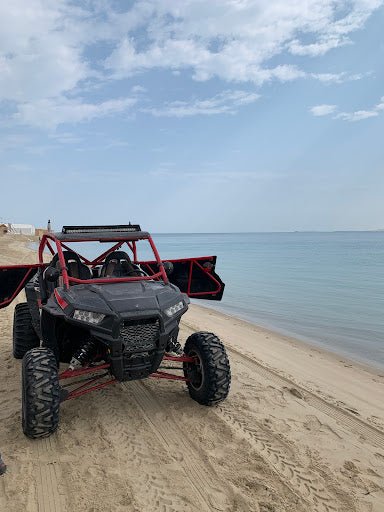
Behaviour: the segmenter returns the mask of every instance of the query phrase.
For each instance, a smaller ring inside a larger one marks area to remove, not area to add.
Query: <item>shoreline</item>
[[[197,299],[196,302],[191,303],[191,306],[208,310],[209,311],[213,311],[229,319],[233,318],[234,320],[242,322],[252,327],[256,327],[259,331],[263,332],[283,338],[288,342],[302,346],[303,349],[314,349],[333,359],[338,359],[342,358],[346,362],[373,374],[377,376],[384,376],[384,366],[376,366],[371,362],[367,362],[355,359],[349,354],[336,350],[338,349],[333,350],[320,345],[322,343],[308,337],[292,334],[275,326],[269,326],[254,322],[236,312],[230,313],[225,311],[220,308],[206,304],[202,305],[197,303]]]
[[[298,339],[282,335],[275,331],[269,330],[255,324],[204,306],[192,304],[189,310],[182,318],[183,323],[194,329],[214,332],[221,338],[225,345],[243,353],[252,358],[258,363],[291,380],[313,391],[335,403],[339,400],[350,410],[356,411],[369,422],[374,410],[379,411],[379,427],[384,430],[384,404],[381,397],[376,395],[377,385],[381,387],[381,393],[384,394],[384,372],[355,362],[329,351],[311,345]]]

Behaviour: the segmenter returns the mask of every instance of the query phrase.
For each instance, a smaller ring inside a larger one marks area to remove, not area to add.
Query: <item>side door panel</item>
[[[32,265],[25,264],[27,265],[0,266],[0,309],[8,306],[16,297],[26,284],[37,272],[41,265],[38,264]]]
[[[164,260],[173,263],[173,272],[168,277],[170,282],[178,287],[182,292],[186,293],[189,297],[197,299],[216,300],[221,300],[223,295],[225,285],[215,271],[216,262],[217,256],[208,256],[204,257]],[[158,272],[157,262],[152,261],[140,262],[141,267],[150,274]]]

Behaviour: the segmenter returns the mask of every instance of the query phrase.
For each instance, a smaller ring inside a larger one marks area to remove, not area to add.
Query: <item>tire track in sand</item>
[[[166,451],[180,466],[199,502],[201,510],[208,512],[230,510],[233,503],[233,497],[231,491],[227,486],[224,491],[218,477],[205,458],[201,456],[196,448],[186,438],[184,433],[170,417],[154,396],[145,383],[140,381],[134,381],[130,383],[130,388],[134,390],[132,396],[142,410],[143,416],[155,435]],[[123,387],[127,387],[124,382]]]
[[[126,474],[126,481],[133,489],[135,501],[141,510],[155,510],[159,512],[197,512],[202,509],[194,506],[183,493],[182,484],[187,482],[180,482],[180,469],[174,463],[174,458],[167,457],[168,461],[172,460],[172,464],[167,463],[164,471],[164,457],[161,457],[161,450],[158,445],[158,439],[152,435],[152,430],[148,431],[143,424],[146,420],[141,408],[132,397],[132,389],[122,384],[114,390],[101,390],[98,410],[103,415],[98,422],[97,428],[101,429],[101,434],[117,452],[117,459],[120,471]],[[190,495],[189,482],[183,487],[187,487]],[[129,397],[125,391],[129,388]],[[105,417],[109,420],[106,426]],[[177,473],[178,481],[174,480]]]
[[[65,497],[64,493],[60,492],[59,482],[63,481],[61,474],[60,465],[58,462],[58,447],[55,435],[48,438],[30,441],[31,450],[33,454],[33,463],[37,466],[35,474],[35,491],[36,503],[38,512],[65,512]],[[13,304],[6,309],[6,325],[7,329],[4,338],[12,338],[12,333],[14,306],[18,303],[25,301],[24,292],[16,298]],[[21,392],[21,381],[19,370],[17,373]],[[21,428],[20,423],[17,428]],[[6,489],[6,484],[4,481],[4,486]],[[25,256],[22,261],[27,259]],[[12,346],[10,342],[10,351]]]
[[[309,405],[320,411],[333,419],[338,423],[357,435],[361,435],[364,439],[372,443],[373,445],[384,449],[384,432],[378,428],[351,414],[343,409],[332,404],[288,378],[265,366],[251,357],[232,347],[226,346],[227,351],[235,356],[234,359],[242,364],[249,369],[258,373],[265,378],[272,381],[283,388],[288,386],[288,389],[294,388],[299,391],[304,401]],[[183,321],[182,325],[192,332],[196,332],[197,328]]]
[[[224,407],[218,407],[217,413],[219,417],[229,424],[236,430],[236,434],[246,440],[269,465],[274,471],[280,479],[295,495],[304,500],[311,505],[311,511],[316,512],[336,512],[340,509],[333,505],[339,501],[330,493],[326,489],[322,478],[306,467],[299,463],[293,453],[288,453],[287,447],[280,443],[277,438],[264,431],[261,426],[249,427],[249,420],[236,417],[232,414]]]
[[[284,388],[292,389],[293,388],[299,391],[302,398],[306,403],[316,409],[330,417],[338,423],[354,433],[361,436],[373,445],[384,449],[384,432],[377,428],[367,423],[363,420],[354,416],[348,412],[328,402],[314,393],[299,385],[294,381],[280,375],[276,372],[265,367],[261,364],[250,357],[230,347],[229,352],[235,354],[240,363],[252,371],[256,371],[262,376],[270,380]]]
[[[337,497],[326,489],[330,486],[319,474],[300,463],[291,448],[283,443],[277,436],[273,436],[254,420],[252,422],[235,411],[231,411],[230,403],[226,403],[214,409],[219,418],[228,424],[236,435],[248,442],[271,468],[279,478],[297,497],[310,505],[313,512],[335,512],[339,511]],[[298,386],[294,382],[287,379],[266,368],[251,358],[232,348],[227,348],[228,352],[233,354],[231,358],[253,372],[256,371],[266,379],[281,385],[298,388],[302,394],[314,395],[310,405],[319,407],[315,395]],[[195,332],[192,326],[182,323],[190,330]],[[323,405],[323,400],[319,398],[319,402]],[[341,410],[341,418],[344,418],[344,414]],[[364,424],[370,432],[370,426]],[[324,412],[325,407],[319,410]],[[356,418],[351,418],[346,414],[352,421]]]
[[[36,484],[38,512],[65,512],[65,494],[60,492],[58,483],[63,481],[60,468],[60,464],[58,464],[57,458],[59,451],[55,437],[47,438],[33,441],[39,467],[37,473]]]

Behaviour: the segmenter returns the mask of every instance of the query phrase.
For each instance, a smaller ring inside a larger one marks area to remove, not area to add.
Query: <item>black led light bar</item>
[[[99,233],[110,233],[117,232],[122,233],[137,232],[141,231],[140,225],[130,224],[128,225],[115,225],[93,226],[63,226],[62,231],[63,234],[85,234],[98,232]]]

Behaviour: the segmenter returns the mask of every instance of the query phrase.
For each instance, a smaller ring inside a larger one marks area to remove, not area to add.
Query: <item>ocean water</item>
[[[196,302],[239,317],[254,323],[297,338],[380,369],[384,369],[384,232],[336,232],[332,233],[264,233],[230,234],[164,234],[152,235],[163,259],[181,257],[217,255],[216,270],[226,285],[223,300],[219,302],[200,300]]]
[[[216,270],[226,285],[222,302],[197,300],[196,303],[216,309],[270,329],[302,340],[371,366],[384,370],[384,232],[336,232],[332,233],[267,233],[209,234],[152,234],[162,259],[217,255]],[[94,257],[108,248],[96,244],[73,244],[74,248],[88,256]],[[141,259],[154,258],[149,251],[139,253]]]

